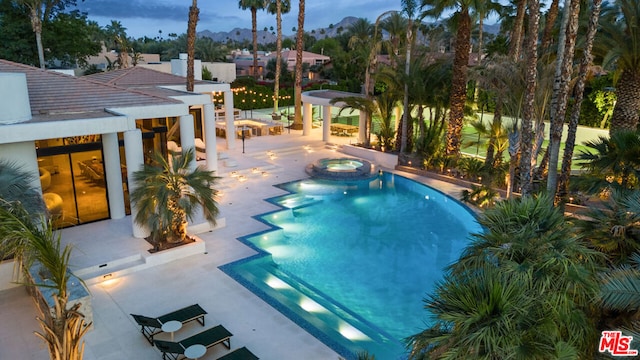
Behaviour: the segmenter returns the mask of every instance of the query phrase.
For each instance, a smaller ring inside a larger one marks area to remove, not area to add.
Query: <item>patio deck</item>
[[[237,241],[238,237],[266,229],[266,225],[250,217],[275,209],[274,205],[262,200],[283,193],[272,185],[308,177],[305,171],[306,165],[324,157],[340,156],[321,141],[321,129],[314,129],[311,136],[302,137],[300,130],[278,136],[264,136],[246,140],[244,155],[240,145],[234,151],[223,150],[238,166],[225,168],[225,160],[220,160],[217,174],[223,178],[217,188],[224,192],[218,203],[226,226],[199,235],[205,245],[202,249],[186,257],[152,266],[143,265],[149,246],[144,240],[131,237],[130,217],[84,225],[63,230],[63,241],[75,245],[71,262],[73,271],[87,275],[91,294],[94,320],[93,328],[85,337],[85,360],[126,359],[159,359],[162,353],[150,346],[129,314],[133,313],[155,316],[195,303],[200,304],[208,313],[205,318],[208,327],[222,323],[233,335],[232,350],[245,346],[262,359],[340,359],[338,354],[222,272],[218,266],[253,255],[254,251]],[[32,334],[39,330],[36,305],[21,286],[0,292],[0,359],[47,359],[48,355],[44,343]],[[122,275],[113,276],[107,281],[100,281],[101,273],[91,270],[102,264],[116,264]],[[457,197],[461,187],[424,178],[424,182]],[[189,323],[174,335],[180,340],[203,329],[196,323]],[[212,347],[201,359],[215,359],[229,352],[223,347]],[[349,143],[353,138],[335,137],[336,142]],[[410,174],[402,174],[415,180],[420,177]],[[168,338],[168,334],[159,334],[158,339]]]

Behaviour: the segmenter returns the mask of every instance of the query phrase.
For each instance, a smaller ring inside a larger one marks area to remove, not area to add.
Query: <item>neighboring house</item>
[[[302,60],[303,64],[307,64],[311,67],[317,66],[321,66],[331,60],[330,57],[323,55],[310,52],[306,51],[303,51],[302,56]],[[294,71],[296,63],[296,50],[282,50],[282,58],[287,64],[289,71]],[[276,58],[276,53],[271,53],[269,58]]]
[[[246,50],[238,51],[238,50],[233,52],[233,62],[236,66],[236,76],[253,76],[254,72],[253,59],[253,54]],[[268,54],[263,51],[258,51],[257,63],[258,69],[258,78],[261,79],[266,75],[266,66],[270,58]]]
[[[211,72],[213,81],[225,83],[232,83],[236,78],[236,64],[229,62],[201,62],[201,60],[195,59],[194,62],[194,75],[197,80],[202,80],[202,69],[206,68]],[[155,70],[167,73],[180,74],[176,70],[177,68],[184,69],[184,73],[186,73],[186,54],[180,54],[179,59],[174,59],[169,62],[164,62],[142,63],[137,66]],[[177,62],[184,62],[184,64],[177,64]]]
[[[90,65],[95,65],[99,69],[104,71],[108,70],[110,64],[114,64],[118,58],[118,53],[114,51],[108,51],[103,45],[101,53],[95,56],[91,56],[87,58],[87,63]],[[160,63],[160,54],[139,54],[135,62],[132,56],[134,54],[129,54],[129,64],[131,67],[135,63],[139,64]]]
[[[136,210],[129,205],[128,196],[133,172],[139,170],[155,150],[167,154],[167,141],[173,138],[183,149],[195,147],[196,137],[205,141],[206,169],[217,170],[215,115],[212,92],[224,92],[225,107],[233,108],[233,95],[229,85],[205,81],[196,81],[194,92],[185,92],[186,81],[184,77],[136,67],[78,78],[0,59],[0,137],[0,158],[15,162],[41,179],[33,185],[41,189],[48,207],[62,227],[100,220],[122,218]],[[147,231],[132,223],[133,236],[146,237]],[[225,118],[230,134],[234,130],[232,110]],[[235,148],[235,140],[232,136],[227,142],[227,149]],[[205,221],[191,226],[202,230],[208,226]]]

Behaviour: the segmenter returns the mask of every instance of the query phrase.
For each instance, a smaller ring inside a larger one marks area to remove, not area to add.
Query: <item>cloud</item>
[[[181,5],[177,5],[173,3],[164,3],[160,1],[149,1],[123,0],[88,0],[77,5],[79,10],[89,13],[90,16],[103,17],[107,17],[116,20],[132,18],[146,18],[160,20],[186,20],[188,16],[189,7],[187,4]]]

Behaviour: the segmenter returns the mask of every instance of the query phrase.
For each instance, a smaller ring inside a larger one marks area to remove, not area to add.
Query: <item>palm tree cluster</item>
[[[592,212],[587,220],[567,220],[558,208],[548,207],[549,199],[544,196],[504,200],[483,213],[478,220],[485,230],[482,234],[475,234],[457,262],[451,265],[445,278],[425,300],[425,307],[432,316],[432,325],[407,339],[412,359],[499,359],[508,358],[539,359],[560,358],[575,359],[596,358],[598,353],[597,343],[602,331],[623,326],[631,333],[638,331],[637,315],[640,302],[638,261],[640,257],[637,228],[640,224],[636,215],[640,209],[637,191],[613,198],[610,211]],[[612,237],[612,231],[620,234]]]

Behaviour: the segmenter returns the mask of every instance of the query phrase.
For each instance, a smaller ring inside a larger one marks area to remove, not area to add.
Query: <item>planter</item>
[[[35,300],[43,316],[49,321],[55,313],[55,305],[53,297],[55,289],[43,286],[38,286],[38,284],[47,285],[53,285],[52,281],[46,278],[46,274],[42,273],[40,264],[36,263],[27,272],[26,287],[27,291]],[[68,296],[67,309],[80,302],[79,312],[84,315],[84,327],[93,323],[92,306],[89,292],[80,279],[68,270],[67,290]]]
[[[272,115],[272,120],[276,121],[280,121],[282,119],[282,115],[272,114],[271,117]]]

